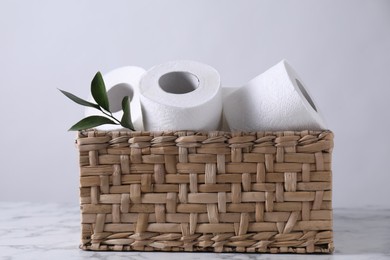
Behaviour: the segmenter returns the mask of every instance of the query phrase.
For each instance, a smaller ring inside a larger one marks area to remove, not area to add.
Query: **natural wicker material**
[[[240,252],[301,253],[329,253],[333,251],[332,212],[332,193],[331,153],[333,145],[333,134],[329,131],[313,131],[255,132],[251,133],[201,132],[180,131],[176,132],[134,132],[122,131],[101,132],[92,130],[79,132],[77,143],[80,153],[80,198],[82,218],[82,229],[81,248],[85,250],[148,251],[195,251]]]

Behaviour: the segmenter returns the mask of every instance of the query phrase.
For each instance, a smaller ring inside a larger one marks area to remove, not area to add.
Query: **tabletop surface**
[[[390,259],[390,209],[369,208],[361,209],[334,209],[335,253],[331,255],[288,255],[221,253],[172,253],[150,252],[99,252],[83,251],[78,248],[80,233],[80,217],[78,205],[43,204],[16,202],[18,203],[0,202],[0,259],[91,259],[95,260],[106,259],[125,259],[129,260],[166,259],[174,260],[191,259],[229,259],[234,260],[257,259],[320,259]]]

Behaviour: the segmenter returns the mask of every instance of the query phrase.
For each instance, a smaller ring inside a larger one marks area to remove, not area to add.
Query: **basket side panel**
[[[333,249],[332,166],[333,133],[329,131],[292,131],[243,133],[178,131],[174,132],[101,132],[92,130],[80,132],[77,142],[79,151],[80,175],[80,199],[82,220],[81,249],[88,250],[143,251],[194,251],[276,253],[331,253]]]

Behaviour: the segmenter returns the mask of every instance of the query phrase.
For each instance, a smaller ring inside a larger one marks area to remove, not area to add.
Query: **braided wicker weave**
[[[329,253],[333,251],[332,212],[332,194],[331,153],[333,145],[333,134],[329,131],[306,131],[262,132],[244,133],[179,131],[175,132],[141,132],[115,131],[107,132],[90,130],[79,132],[77,143],[80,154],[80,196],[82,223],[81,249],[87,250],[146,251],[195,251],[240,252],[301,253]]]

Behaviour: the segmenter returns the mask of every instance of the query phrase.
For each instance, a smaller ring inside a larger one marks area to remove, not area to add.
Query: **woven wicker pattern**
[[[77,143],[80,153],[80,198],[82,218],[82,229],[81,248],[87,250],[194,251],[295,253],[328,253],[333,251],[332,214],[331,200],[332,196],[331,153],[333,145],[333,134],[328,131],[313,131],[255,132],[251,133],[201,132],[182,131],[176,132],[99,132],[94,130],[79,132]]]

